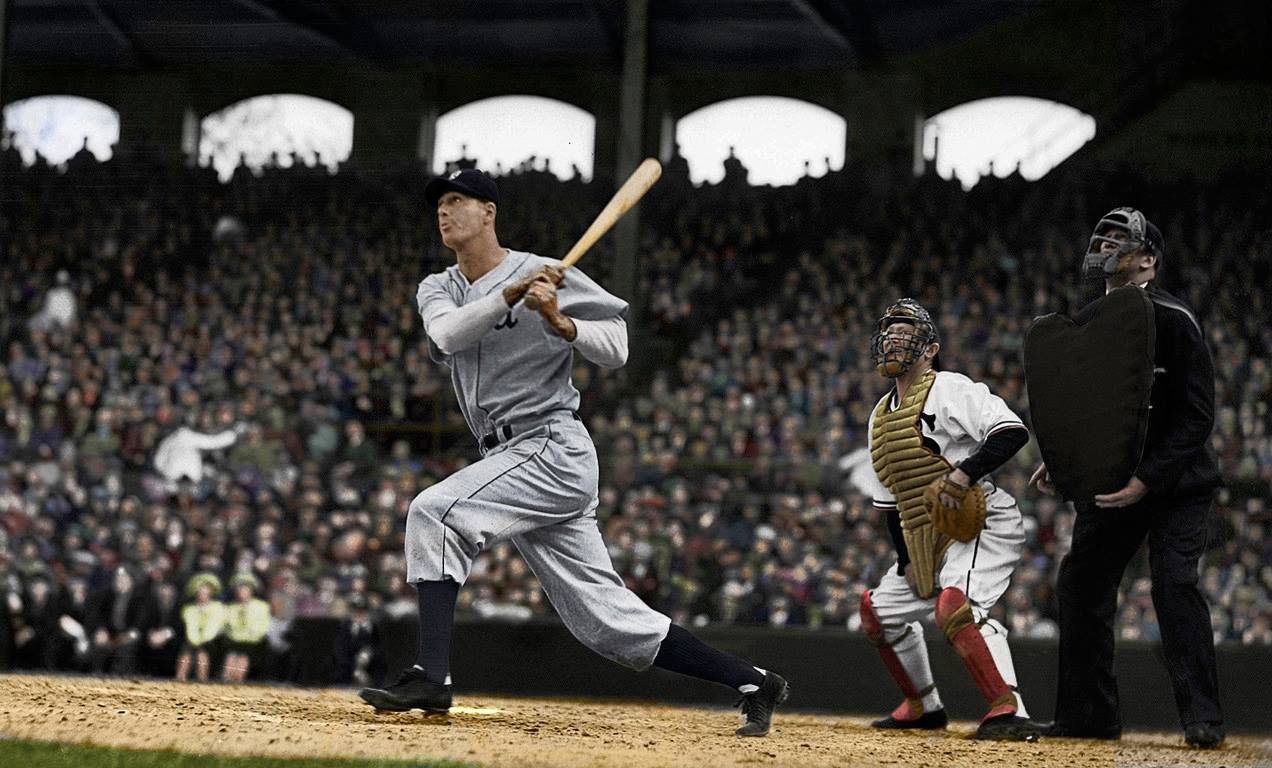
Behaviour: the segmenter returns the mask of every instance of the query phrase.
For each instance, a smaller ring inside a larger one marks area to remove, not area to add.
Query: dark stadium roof
[[[352,59],[388,67],[410,63],[493,65],[504,63],[522,65],[559,64],[617,69],[621,67],[626,4],[618,0],[238,0],[8,0],[8,59],[26,64],[62,64],[144,68],[184,64]],[[653,0],[648,5],[651,33],[650,70],[658,72],[698,65],[795,67],[870,66],[887,62],[889,58],[961,39],[988,26],[1035,8],[1035,0]]]

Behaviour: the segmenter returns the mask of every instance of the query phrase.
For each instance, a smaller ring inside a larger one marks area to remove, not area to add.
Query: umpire
[[[1083,264],[1084,278],[1104,280],[1107,293],[1126,285],[1140,286],[1151,300],[1155,326],[1155,353],[1149,413],[1142,457],[1126,485],[1115,493],[1095,494],[1093,503],[1077,501],[1071,550],[1060,565],[1057,588],[1060,625],[1059,676],[1055,720],[1046,733],[1051,736],[1117,739],[1122,730],[1114,662],[1114,620],[1119,586],[1125,567],[1147,537],[1152,583],[1152,598],[1159,622],[1163,650],[1187,744],[1199,748],[1216,748],[1224,738],[1209,608],[1198,586],[1198,563],[1206,545],[1206,521],[1220,477],[1207,445],[1214,421],[1213,364],[1197,319],[1184,303],[1152,284],[1165,252],[1161,232],[1135,208],[1119,208],[1105,215],[1095,227]],[[1055,485],[1043,465],[1032,478],[1044,492],[1055,493]],[[1075,319],[1080,326],[1092,318],[1099,300],[1084,307]]]

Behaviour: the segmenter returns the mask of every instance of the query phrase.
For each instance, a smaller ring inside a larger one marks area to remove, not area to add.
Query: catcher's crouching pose
[[[983,739],[1033,739],[1041,729],[1029,719],[1019,695],[1005,627],[986,615],[1008,586],[1025,537],[1016,501],[987,478],[1029,440],[1021,420],[985,386],[957,373],[932,370],[940,345],[929,312],[909,298],[891,305],[877,325],[871,348],[880,374],[895,381],[895,387],[878,402],[869,419],[870,452],[877,482],[873,502],[886,518],[899,558],[875,589],[864,592],[860,610],[862,626],[906,698],[888,717],[872,724],[879,728],[944,729],[948,720],[932,677],[920,619],[932,618],[961,657],[990,706],[976,734]]]

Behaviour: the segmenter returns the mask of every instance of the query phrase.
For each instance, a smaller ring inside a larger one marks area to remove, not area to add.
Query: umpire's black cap
[[[476,169],[460,169],[443,176],[436,177],[429,181],[424,192],[426,201],[432,206],[436,206],[442,195],[449,191],[455,191],[468,196],[499,204],[499,195],[497,185],[488,175]]]
[[[1151,222],[1145,219],[1145,230],[1144,245],[1156,255],[1159,263],[1164,260],[1166,251],[1164,238],[1159,228]]]

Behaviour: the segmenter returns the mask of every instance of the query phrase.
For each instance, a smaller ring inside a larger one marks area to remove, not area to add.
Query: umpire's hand
[[[1094,496],[1096,506],[1102,508],[1118,508],[1130,506],[1141,500],[1148,492],[1147,486],[1137,477],[1133,475],[1124,488],[1109,494],[1098,494]]]
[[[1045,463],[1041,463],[1033,473],[1028,484],[1035,485],[1042,492],[1049,495],[1056,495],[1056,489],[1047,471]]]

